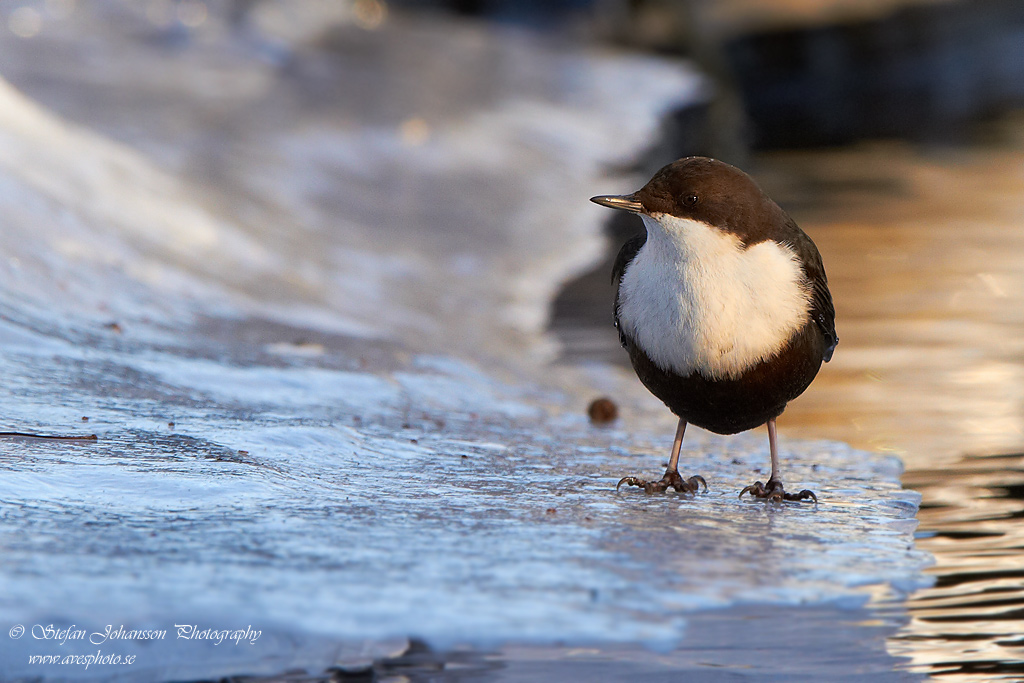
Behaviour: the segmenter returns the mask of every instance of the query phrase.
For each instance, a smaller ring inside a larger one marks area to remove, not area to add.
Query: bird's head
[[[670,237],[689,221],[695,221],[733,235],[745,246],[770,239],[772,227],[788,219],[782,211],[757,185],[749,175],[729,164],[705,157],[687,157],[661,168],[644,187],[629,195],[605,195],[592,197],[591,201],[604,206],[640,214],[648,228],[660,228]]]

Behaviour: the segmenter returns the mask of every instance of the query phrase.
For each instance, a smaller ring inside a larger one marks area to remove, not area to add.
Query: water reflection
[[[1024,455],[969,457],[957,463],[954,469],[916,469],[908,471],[904,483],[925,492],[926,502],[919,511],[923,530],[919,543],[933,552],[939,561],[933,571],[937,579],[936,587],[917,593],[911,600],[912,620],[891,643],[892,652],[910,657],[917,670],[929,671],[958,680],[975,680],[979,677],[1019,680],[1024,674],[1024,600],[1024,531],[1017,520],[1024,516]]]

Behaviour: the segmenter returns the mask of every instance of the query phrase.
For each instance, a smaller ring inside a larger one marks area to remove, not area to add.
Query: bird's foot
[[[817,498],[814,492],[806,489],[802,490],[798,493],[789,493],[785,492],[781,481],[776,479],[769,479],[767,484],[757,481],[753,484],[745,487],[739,494],[740,499],[746,493],[750,493],[754,497],[776,502],[788,501],[797,502],[808,499],[812,500],[817,503]]]
[[[617,483],[616,492],[624,484],[641,488],[647,493],[661,493],[672,487],[678,492],[697,493],[702,484],[706,493],[707,485],[705,480],[701,475],[696,475],[684,480],[676,469],[669,469],[660,481],[649,482],[633,476],[624,477]]]

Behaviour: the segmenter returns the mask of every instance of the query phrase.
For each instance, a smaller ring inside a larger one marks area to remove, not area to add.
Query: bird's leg
[[[617,492],[623,484],[643,488],[647,493],[662,492],[672,488],[679,492],[697,493],[701,484],[707,492],[707,484],[703,477],[696,475],[684,480],[678,472],[678,462],[683,438],[687,422],[681,418],[679,421],[671,456],[665,475],[660,481],[650,482],[631,476],[624,477],[618,483],[616,488]]]
[[[739,494],[741,498],[745,493],[749,493],[753,496],[775,502],[790,501],[800,501],[806,499],[810,499],[817,503],[816,495],[811,491],[806,489],[794,494],[785,492],[780,473],[777,440],[776,419],[772,418],[767,423],[771,462],[771,474],[767,484],[757,481],[753,484],[744,488]]]

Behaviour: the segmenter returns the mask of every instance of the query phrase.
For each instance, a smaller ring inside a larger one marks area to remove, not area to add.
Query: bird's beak
[[[615,195],[605,195],[592,197],[590,201],[600,205],[615,209],[625,210],[635,213],[642,213],[644,210],[642,205],[636,198],[635,194],[621,196]]]

